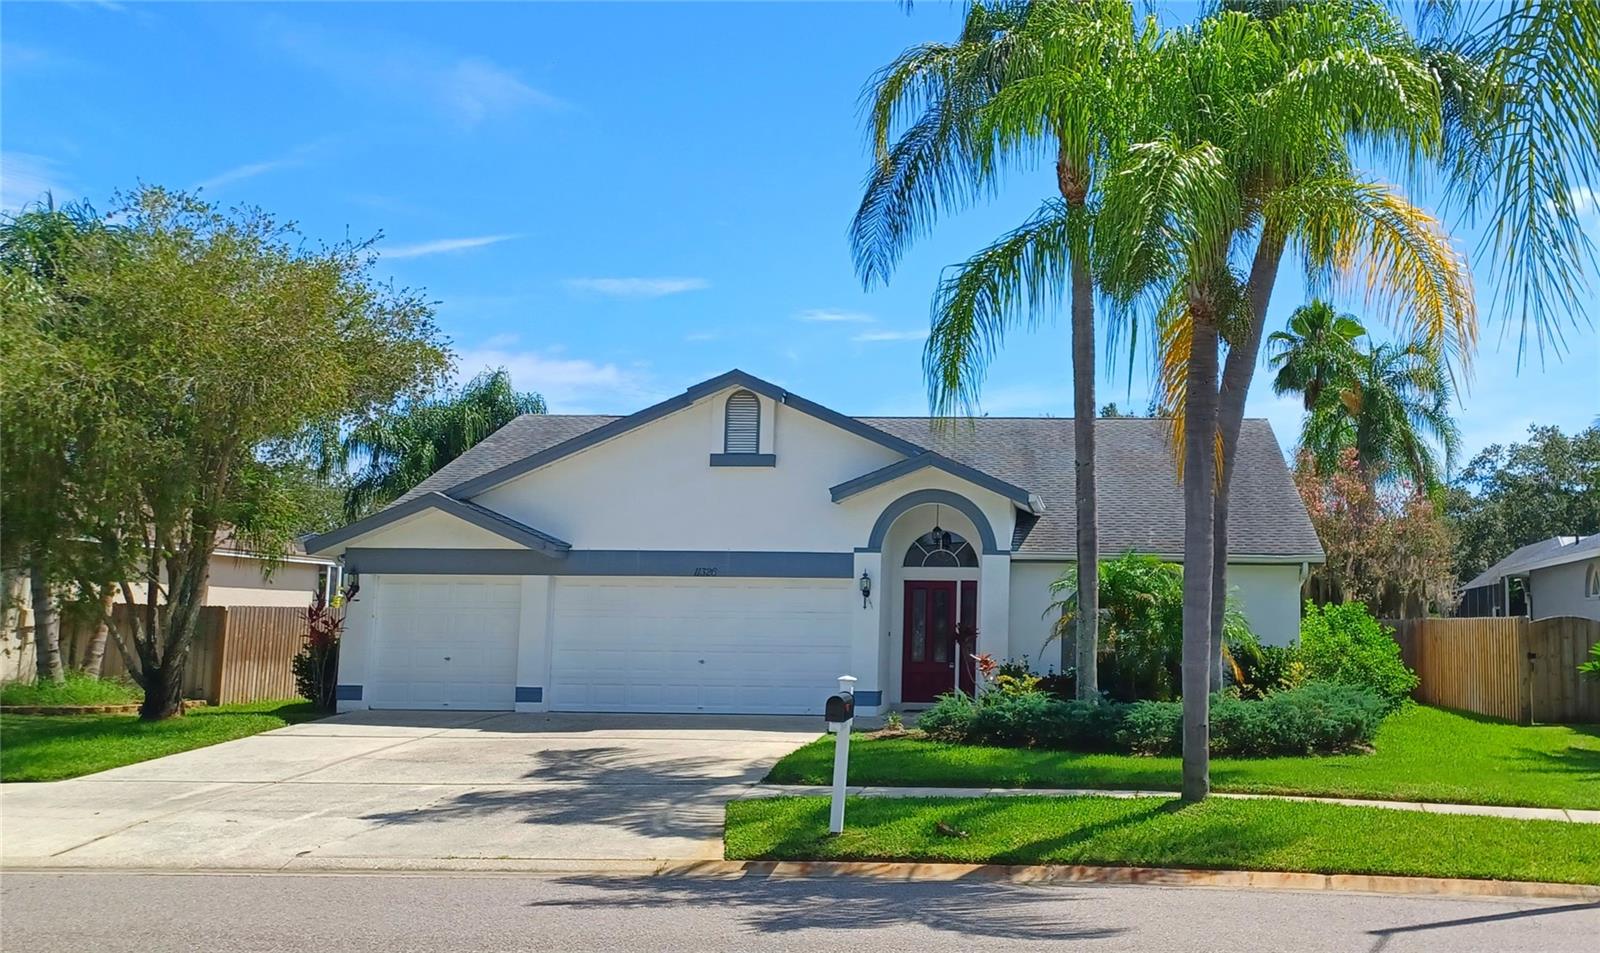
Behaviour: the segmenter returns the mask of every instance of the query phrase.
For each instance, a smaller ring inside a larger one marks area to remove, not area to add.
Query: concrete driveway
[[[726,716],[541,715],[455,712],[356,712],[62,782],[0,785],[0,861],[9,866],[252,868],[414,866],[517,860],[589,866],[594,862],[721,857],[722,805],[758,781],[778,758],[821,733],[820,718]]]

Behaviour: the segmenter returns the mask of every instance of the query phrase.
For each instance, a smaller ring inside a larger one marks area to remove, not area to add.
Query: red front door
[[[973,665],[956,643],[957,623],[969,625],[976,620],[976,584],[970,581],[959,583],[961,600],[958,608],[958,583],[954,581],[906,581],[903,606],[904,628],[902,671],[902,701],[908,703],[931,702],[939,695],[955,690],[958,658],[962,667],[961,689],[970,692],[973,684]]]

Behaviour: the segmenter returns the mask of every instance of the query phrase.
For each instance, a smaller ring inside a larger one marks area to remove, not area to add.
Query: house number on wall
[[[718,575],[718,568],[713,566],[711,567],[695,567],[692,572],[692,575],[698,577],[709,577]]]

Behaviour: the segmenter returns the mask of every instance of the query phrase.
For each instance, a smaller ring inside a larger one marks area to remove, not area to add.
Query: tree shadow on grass
[[[641,878],[574,876],[560,882],[592,888],[594,897],[530,902],[532,908],[605,915],[618,909],[700,906],[734,910],[748,928],[759,933],[778,934],[814,929],[867,931],[900,926],[917,926],[949,933],[1031,941],[1104,939],[1126,933],[1129,927],[1094,922],[1099,912],[1086,903],[1079,917],[1062,916],[1062,901],[1087,899],[1087,894],[1056,888],[1035,888],[981,881],[895,883],[878,881],[771,879],[749,876],[736,880]]]

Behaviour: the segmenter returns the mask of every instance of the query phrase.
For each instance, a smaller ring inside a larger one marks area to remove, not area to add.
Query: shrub
[[[1328,604],[1318,607],[1308,601],[1300,632],[1299,657],[1304,664],[1308,678],[1368,688],[1382,699],[1389,711],[1402,705],[1416,688],[1419,680],[1403,663],[1398,643],[1361,603]]]
[[[300,651],[292,660],[292,669],[298,693],[313,703],[318,710],[332,712],[336,707],[336,688],[339,646],[343,625],[343,617],[337,606],[330,606],[321,592],[315,592],[310,606],[306,609],[307,635]]]
[[[1260,699],[1271,693],[1296,688],[1305,683],[1307,677],[1305,663],[1301,660],[1298,645],[1280,646],[1263,645],[1251,656],[1240,655],[1236,657],[1238,668],[1236,676],[1241,696],[1248,699]]]
[[[934,740],[992,746],[1156,755],[1182,752],[1182,708],[1179,702],[1092,703],[1059,700],[1039,691],[1009,694],[990,692],[977,701],[958,695],[945,695],[920,718],[919,725]],[[1371,743],[1386,710],[1383,701],[1368,688],[1314,681],[1296,689],[1275,692],[1257,701],[1222,695],[1212,697],[1211,747],[1214,754],[1239,757],[1325,754],[1356,749]]]
[[[136,704],[142,700],[142,692],[126,677],[97,678],[79,671],[68,671],[63,683],[43,682],[13,682],[0,687],[0,704],[8,706],[90,706]]]

